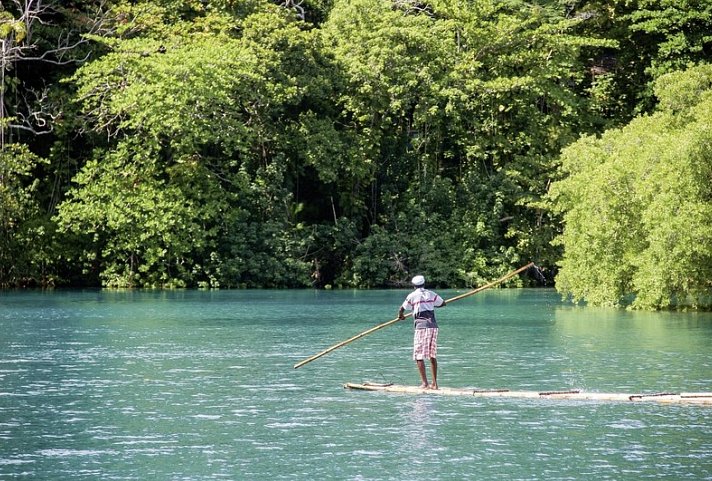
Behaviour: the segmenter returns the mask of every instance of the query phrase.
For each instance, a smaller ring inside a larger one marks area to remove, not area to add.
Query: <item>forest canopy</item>
[[[604,305],[624,305],[630,296],[634,306],[646,308],[667,308],[671,305],[696,307],[709,300],[712,275],[712,65],[705,65],[688,71],[664,75],[656,82],[655,91],[660,103],[656,112],[635,119],[623,128],[608,130],[601,138],[585,137],[565,149],[562,158],[562,169],[568,176],[554,185],[551,195],[564,215],[565,229],[559,240],[565,248],[556,286],[576,299]]]
[[[2,117],[0,123],[0,286],[208,287],[383,287],[404,285],[414,273],[425,273],[434,286],[471,287],[533,260],[541,266],[564,294],[595,304],[633,304],[637,307],[703,306],[712,268],[710,231],[708,73],[706,65],[712,53],[712,7],[700,0],[659,1],[381,0],[93,0],[74,2],[32,0],[4,2],[0,17],[2,44]]]

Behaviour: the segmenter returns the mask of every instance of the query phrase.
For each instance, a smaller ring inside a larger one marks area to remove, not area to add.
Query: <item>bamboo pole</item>
[[[332,346],[294,365],[294,370],[329,353],[354,341],[381,329],[396,323],[411,316],[412,312],[404,315],[403,319],[397,318],[375,326],[348,339]],[[448,304],[473,295],[501,283],[534,266],[533,262],[511,272],[503,277],[482,286],[473,290],[444,301]]]
[[[514,271],[513,271],[501,278],[491,282],[473,290],[450,299],[446,300],[446,303],[450,303],[473,295],[477,293],[492,287],[505,281],[513,277],[530,268],[535,266],[534,262],[530,262],[530,263]]]

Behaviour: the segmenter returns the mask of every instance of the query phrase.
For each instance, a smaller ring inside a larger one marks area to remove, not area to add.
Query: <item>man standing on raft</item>
[[[398,319],[404,319],[405,310],[413,310],[414,328],[415,328],[413,358],[416,362],[421,379],[421,388],[438,389],[437,378],[437,345],[438,327],[435,316],[434,308],[443,307],[447,304],[440,296],[424,288],[425,280],[422,275],[417,275],[411,280],[415,290],[408,295],[398,312]],[[426,373],[425,359],[430,359],[433,382],[429,386]]]

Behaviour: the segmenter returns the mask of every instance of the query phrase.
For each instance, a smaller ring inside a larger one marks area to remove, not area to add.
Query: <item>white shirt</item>
[[[421,287],[416,289],[408,295],[402,305],[403,309],[413,311],[414,324],[416,329],[423,328],[438,328],[434,312],[434,308],[444,305],[444,300],[438,295]]]

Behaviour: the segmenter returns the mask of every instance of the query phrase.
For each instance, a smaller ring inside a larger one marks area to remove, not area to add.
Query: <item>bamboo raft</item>
[[[451,396],[465,396],[489,398],[519,398],[557,400],[632,402],[652,402],[668,404],[685,404],[712,405],[712,392],[688,393],[670,393],[666,392],[646,394],[606,393],[592,392],[585,392],[578,390],[552,391],[513,391],[505,389],[446,388],[441,386],[438,390],[426,389],[416,386],[399,385],[390,383],[377,383],[365,382],[363,383],[346,383],[343,388],[365,391],[378,391],[394,393]]]

